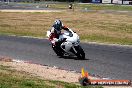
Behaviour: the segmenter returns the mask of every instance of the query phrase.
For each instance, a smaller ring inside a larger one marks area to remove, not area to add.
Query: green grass
[[[46,80],[37,78],[37,77],[32,76],[28,73],[14,70],[13,70],[9,68],[11,67],[7,66],[0,65],[0,88],[102,88],[104,87],[96,86],[97,87],[91,86],[85,87],[70,83],[63,82],[59,81]]]
[[[108,5],[104,4],[79,4],[75,2],[76,3],[72,3],[74,4],[74,8],[77,10],[78,8],[79,10],[82,9],[87,8],[89,10],[115,10],[128,11],[132,11],[132,6],[123,5],[113,4]],[[69,3],[60,3],[62,4],[56,3],[58,4],[50,4],[50,8],[59,9],[68,9]]]
[[[98,42],[102,43],[102,42],[114,44],[118,44],[125,45],[126,44],[127,45],[131,45],[132,43],[131,39],[127,38],[115,38],[102,35],[82,35],[81,38],[83,41],[88,42],[89,41],[94,42]]]
[[[108,13],[90,12],[82,12],[74,11],[76,12],[70,11],[66,11],[68,12],[50,13],[12,13],[0,12],[0,35],[11,35],[26,36],[45,37],[46,33],[46,31],[50,29],[53,23],[56,18],[59,18],[64,22],[62,23],[77,32],[82,40],[89,41],[87,42],[92,41],[106,43],[112,43],[132,45],[132,19],[130,15],[126,14],[118,14]]]
[[[51,7],[48,8],[59,9],[65,10],[63,9],[68,9],[69,3],[62,3],[60,4],[52,4],[48,5]]]
[[[118,5],[112,5],[98,4],[88,4],[86,5],[80,5],[80,7],[85,8],[87,8],[91,10],[119,10],[132,11],[132,6],[128,6]]]

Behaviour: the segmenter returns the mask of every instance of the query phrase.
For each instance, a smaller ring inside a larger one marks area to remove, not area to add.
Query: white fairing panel
[[[79,36],[71,30],[69,31],[71,32],[73,36],[71,37],[72,36],[68,36],[70,35],[69,32],[64,32],[61,36],[60,34],[60,38],[67,38],[66,41],[73,43],[77,42],[79,40]]]
[[[63,46],[64,44],[65,48],[64,50],[67,52],[70,51],[71,47],[73,46],[71,42],[64,42],[60,45]],[[62,49],[63,49],[63,48],[62,47]]]

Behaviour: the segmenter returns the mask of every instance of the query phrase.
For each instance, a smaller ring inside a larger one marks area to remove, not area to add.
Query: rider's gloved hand
[[[68,27],[64,26],[62,26],[62,29],[67,30],[69,30]]]
[[[66,41],[67,38],[63,38],[62,42],[63,40],[63,42]]]
[[[58,40],[60,39],[54,38],[52,39],[56,42],[60,41]]]
[[[61,42],[61,43],[65,41],[66,41],[67,38],[63,38],[61,39],[57,42]]]

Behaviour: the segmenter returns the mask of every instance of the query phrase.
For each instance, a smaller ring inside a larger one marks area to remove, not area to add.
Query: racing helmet
[[[62,20],[57,20],[59,19],[55,20],[55,21],[53,25],[54,29],[57,31],[61,31],[63,25],[61,21]]]

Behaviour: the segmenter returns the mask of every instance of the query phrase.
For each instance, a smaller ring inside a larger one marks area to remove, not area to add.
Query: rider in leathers
[[[60,21],[62,20],[57,20],[59,19],[55,20],[55,21],[50,31],[52,36],[51,35],[50,40],[53,40],[54,42],[53,46],[52,44],[53,50],[58,54],[56,55],[60,56],[62,55],[63,51],[60,46],[66,39],[60,39],[59,36],[61,33],[62,28],[63,29],[67,31],[70,30],[65,26],[64,26],[62,22]],[[58,49],[59,49],[59,50],[58,51]],[[61,54],[61,55],[60,55],[60,54]]]

